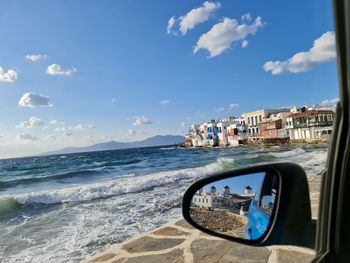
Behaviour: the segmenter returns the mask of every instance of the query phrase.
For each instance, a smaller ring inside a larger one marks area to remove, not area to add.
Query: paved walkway
[[[195,229],[187,223],[184,219],[181,219],[162,226],[160,228],[133,238],[122,243],[114,246],[102,253],[86,260],[82,262],[90,263],[94,262],[115,263],[194,263],[198,262],[203,263],[217,262],[230,263],[258,263],[262,262],[269,263],[302,263],[311,262],[314,255],[314,251],[309,249],[297,247],[289,246],[253,247],[235,243],[211,236],[205,234]],[[312,209],[313,218],[317,218],[320,178],[310,176],[309,180]]]

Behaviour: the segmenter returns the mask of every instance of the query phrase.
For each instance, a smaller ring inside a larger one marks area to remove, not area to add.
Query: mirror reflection
[[[278,176],[273,173],[260,172],[260,173],[249,174],[221,180],[211,183],[198,190],[192,198],[190,211],[191,217],[195,222],[203,227],[216,232],[244,239],[254,240],[260,238],[267,230],[277,198],[279,184],[278,180]]]

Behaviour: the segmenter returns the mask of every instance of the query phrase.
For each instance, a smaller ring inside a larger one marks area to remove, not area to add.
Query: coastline
[[[82,263],[104,262],[107,263],[135,263],[139,262],[148,263],[166,263],[175,262],[179,263],[206,262],[266,262],[270,263],[289,262],[311,262],[314,255],[314,250],[293,246],[252,247],[228,241],[205,234],[189,225],[184,219],[180,218],[162,225],[153,230],[135,236],[118,244],[112,246],[106,250],[82,261]],[[321,176],[309,176],[308,178],[313,219],[317,219],[319,195],[321,180]]]

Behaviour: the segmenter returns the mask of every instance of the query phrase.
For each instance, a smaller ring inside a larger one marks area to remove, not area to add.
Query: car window
[[[274,0],[258,1],[206,0],[198,1],[122,1],[77,0],[27,1],[4,0],[0,2],[0,24],[2,33],[0,48],[0,262],[79,262],[104,253],[101,261],[136,261],[183,261],[193,257],[194,262],[221,261],[213,256],[225,250],[229,262],[236,253],[266,262],[284,253],[276,249],[261,248],[261,254],[244,246],[241,253],[236,251],[242,247],[206,238],[182,221],[181,204],[184,192],[195,181],[220,172],[273,162],[295,162],[304,168],[308,178],[313,219],[317,221],[321,179],[326,169],[328,149],[334,128],[335,108],[339,100],[334,27],[331,1]],[[226,206],[243,221],[269,213],[277,195],[272,181],[268,192],[261,192],[257,179],[231,186],[225,185],[200,191],[195,196],[195,205],[204,210],[220,211]],[[218,228],[225,229],[224,216],[217,220]],[[113,245],[119,245],[121,250],[106,253]],[[237,231],[244,236],[243,224],[236,224]],[[142,241],[131,243],[144,234]],[[136,257],[149,254],[147,259]]]

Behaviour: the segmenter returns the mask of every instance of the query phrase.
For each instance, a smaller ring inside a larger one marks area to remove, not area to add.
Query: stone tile
[[[220,262],[221,258],[229,251],[232,246],[229,242],[212,240],[200,239],[199,240],[195,240],[191,245],[191,251],[193,255],[194,259],[194,262],[208,263],[215,262]]]
[[[208,263],[211,262],[234,263],[254,263],[267,262],[270,252],[267,248],[257,247],[252,247],[243,245],[228,241],[219,241],[200,239],[192,243],[191,250],[193,254],[194,258],[194,262]]]
[[[127,263],[175,263],[184,263],[183,252],[181,249],[176,249],[168,253],[164,254],[154,255],[142,256],[126,259],[128,260],[124,262]]]
[[[187,235],[190,233],[184,232],[182,231],[172,227],[165,227],[163,228],[162,228],[153,232],[154,235],[161,236],[176,236]]]
[[[111,259],[117,255],[113,253],[107,253],[109,254],[105,254],[98,257],[88,262],[103,262],[108,260]]]
[[[264,247],[257,247],[240,244],[231,242],[232,246],[230,250],[223,256],[220,262],[227,263],[266,263],[271,253],[270,250]]]
[[[150,237],[146,236],[129,243],[128,243],[123,246],[123,249],[129,252],[129,253],[142,252],[153,251],[157,251],[174,247],[182,243],[185,239],[179,239],[157,238],[157,239]]]
[[[182,219],[178,221],[175,223],[175,225],[186,228],[191,230],[195,229],[184,219]]]
[[[288,250],[284,249],[277,249],[276,254],[277,254],[277,258],[276,262],[279,263],[309,263],[313,260],[314,256],[314,255],[297,251]]]

